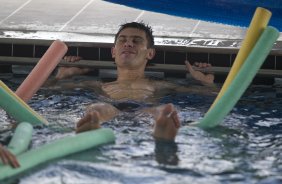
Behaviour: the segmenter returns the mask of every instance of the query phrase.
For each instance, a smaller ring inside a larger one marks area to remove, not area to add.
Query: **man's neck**
[[[143,79],[145,78],[144,71],[132,70],[118,70],[118,74],[117,81],[134,81],[139,79]]]

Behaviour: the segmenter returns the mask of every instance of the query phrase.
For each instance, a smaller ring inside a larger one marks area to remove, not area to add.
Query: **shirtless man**
[[[115,60],[117,68],[117,78],[114,82],[103,83],[96,81],[92,82],[88,85],[101,89],[105,95],[114,100],[120,101],[125,100],[145,101],[146,102],[151,101],[153,97],[163,95],[165,91],[167,92],[176,90],[181,92],[192,91],[192,89],[164,81],[156,81],[147,79],[144,72],[147,62],[153,58],[155,54],[154,41],[151,28],[143,23],[132,22],[122,25],[115,37],[114,47],[112,49],[112,56]],[[152,115],[155,120],[155,123],[153,129],[153,136],[157,139],[174,140],[180,126],[180,122],[176,111],[172,103],[146,109],[142,110]],[[77,133],[93,129],[96,129],[100,127],[100,123],[110,120],[119,114],[120,110],[108,103],[97,103],[89,106],[86,111],[86,115],[78,122],[76,131]],[[67,67],[69,68],[60,67],[55,78],[58,80],[70,77],[74,75],[80,75],[88,72],[92,69],[86,68]],[[198,71],[194,70],[187,60],[185,64],[192,77],[206,85],[213,85],[214,76],[211,73],[206,75]],[[13,155],[6,149],[0,145],[0,157],[3,163],[12,165],[14,167],[19,167],[19,164]],[[66,56],[65,59],[70,62],[75,62],[80,60],[80,57],[72,56]],[[199,67],[210,67],[210,65],[205,63],[195,63]]]
[[[150,80],[145,77],[145,69],[147,62],[153,58],[155,54],[154,44],[154,40],[151,27],[141,23],[132,22],[122,25],[115,37],[114,46],[111,51],[117,67],[117,78],[114,82],[103,83],[95,81],[90,84],[96,88],[102,89],[104,95],[115,100],[121,100],[150,101],[154,97],[164,93],[164,91],[192,91],[193,89],[176,85],[165,81],[160,81]],[[144,109],[144,111],[153,115],[155,122],[153,130],[153,136],[158,139],[174,140],[180,125],[179,119],[176,110],[172,104],[161,105],[161,106]],[[118,115],[120,111],[112,105],[107,103],[97,103],[89,106],[86,111],[86,115],[78,122],[76,132],[81,132],[100,127],[100,123],[107,121]],[[186,61],[186,66],[192,77],[206,85],[213,85],[214,76],[211,73],[206,75],[198,71],[194,70],[188,61]],[[55,78],[58,80],[78,74],[82,74],[88,72],[90,68],[80,68],[73,67],[69,68],[60,68]],[[75,56],[68,56],[64,59],[70,62],[76,62],[82,58]],[[205,63],[198,63],[198,67],[210,67],[210,65]]]

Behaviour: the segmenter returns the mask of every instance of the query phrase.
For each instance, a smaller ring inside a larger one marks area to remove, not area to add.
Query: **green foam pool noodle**
[[[55,141],[51,143],[43,145],[40,147],[23,153],[17,157],[21,167],[17,168],[13,168],[9,165],[1,166],[0,169],[0,180],[6,179],[21,173],[38,165],[56,158],[60,158],[65,156],[71,154],[82,151],[101,145],[113,142],[115,141],[115,137],[113,131],[108,128],[100,128],[100,129],[84,132],[73,136],[69,136]]]
[[[226,78],[224,83],[221,88],[221,89],[213,103],[210,108],[210,109],[215,105],[219,98],[221,98],[225,92],[232,81],[233,80],[248,56],[255,45],[261,34],[266,27],[271,17],[272,13],[268,10],[264,8],[260,7],[257,7],[250,24],[247,30],[246,34],[239,51],[229,72],[227,77]]]
[[[33,127],[30,123],[24,122],[23,122],[18,125],[10,142],[7,147],[11,153],[15,154],[13,155],[18,155],[26,151],[28,148],[32,138]]]
[[[271,50],[275,42],[279,36],[279,32],[275,27],[268,26],[263,32],[262,34],[249,55],[243,65],[225,93],[218,101],[213,108],[208,111],[205,115],[203,119],[196,123],[198,127],[205,128],[211,128],[217,126],[232,109],[248,87]]]
[[[33,125],[40,125],[44,124],[47,125],[48,123],[46,119],[45,119],[32,109],[24,102],[11,90],[0,80],[0,107],[1,107],[12,117],[18,122],[28,122],[32,124]]]

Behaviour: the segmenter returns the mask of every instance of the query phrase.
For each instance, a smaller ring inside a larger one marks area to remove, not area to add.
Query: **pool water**
[[[12,183],[31,184],[35,183],[46,184],[52,183],[57,184],[128,183],[152,183],[156,184],[189,183],[209,184],[224,183],[258,183],[262,184],[271,183],[282,183],[282,85],[277,84],[272,86],[251,86],[221,125],[211,130],[206,131],[196,127],[190,127],[188,123],[201,119],[213,101],[215,96],[205,96],[197,94],[172,94],[161,99],[160,103],[172,103],[177,106],[182,126],[176,138],[175,143],[155,142],[151,135],[153,122],[151,117],[143,114],[125,112],[112,120],[103,124],[103,126],[112,128],[116,136],[115,144],[106,145],[79,153],[41,165],[17,177],[7,181]],[[82,116],[87,105],[101,100],[100,96],[88,90],[78,89],[57,89],[41,88],[30,102],[30,106],[45,117],[50,123],[49,127],[41,127],[35,128],[31,149],[62,137],[74,134],[75,124]],[[0,119],[1,141],[7,143],[11,134],[11,121],[4,111],[0,109],[1,121]],[[20,84],[20,79],[13,78],[2,80],[13,89]]]

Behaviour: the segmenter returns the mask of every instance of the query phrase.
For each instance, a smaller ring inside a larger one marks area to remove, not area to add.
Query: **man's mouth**
[[[122,51],[122,54],[135,54],[135,52],[131,51]]]

